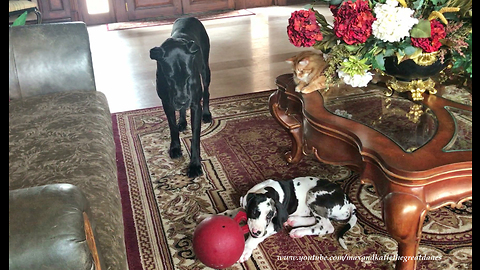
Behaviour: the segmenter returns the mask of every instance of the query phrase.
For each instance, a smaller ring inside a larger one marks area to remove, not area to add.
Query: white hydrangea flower
[[[418,23],[418,19],[412,17],[414,10],[410,9],[411,8],[398,7],[398,1],[394,0],[387,0],[385,4],[377,4],[374,9],[377,20],[372,23],[372,34],[377,38],[387,42],[398,42],[403,38],[409,36],[409,32],[412,27]]]
[[[340,69],[337,70],[337,71],[339,78],[343,80],[345,83],[354,87],[366,87],[368,83],[372,80],[373,76],[373,73],[369,72],[366,69],[364,74],[363,75],[357,74],[353,75],[353,76],[347,73]]]

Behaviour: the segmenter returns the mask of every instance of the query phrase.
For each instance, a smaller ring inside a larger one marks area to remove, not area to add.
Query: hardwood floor
[[[281,74],[291,72],[291,67],[283,61],[293,55],[309,48],[297,48],[289,42],[286,30],[291,12],[302,9],[304,5],[293,5],[256,8],[248,9],[256,15],[203,21],[211,41],[210,66],[212,73],[212,81],[210,87],[211,98],[235,95],[267,90],[276,88],[274,79]],[[156,46],[160,46],[164,40],[170,36],[171,25],[112,31],[108,31],[106,25],[88,26],[97,89],[107,96],[111,113],[145,108],[162,105],[156,93],[155,83],[156,61],[151,60],[149,56],[149,50]],[[331,14],[327,6],[315,7],[325,14]]]

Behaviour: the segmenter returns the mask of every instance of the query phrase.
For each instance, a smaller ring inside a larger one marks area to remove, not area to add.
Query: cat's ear
[[[295,56],[293,56],[289,58],[284,61],[288,63],[290,64],[293,64],[295,59]]]
[[[310,61],[306,58],[302,60],[301,60],[298,64],[302,66],[306,66],[309,62]]]

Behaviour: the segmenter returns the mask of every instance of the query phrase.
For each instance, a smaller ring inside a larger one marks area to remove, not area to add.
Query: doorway
[[[125,22],[150,18],[169,17],[174,17],[186,14],[196,14],[206,12],[228,10],[275,5],[289,0],[62,0],[60,1],[71,2],[75,4],[72,8],[72,11],[78,11],[78,16],[74,19],[83,21],[88,25],[106,24],[117,22]],[[44,0],[48,2],[53,0]]]
[[[175,16],[177,15],[204,12],[216,10],[233,10],[235,7],[235,0],[125,0],[126,3],[128,20],[135,20],[149,18]]]
[[[113,3],[114,0],[79,0],[79,5],[80,13],[82,14],[83,20],[87,25],[91,25],[112,23],[116,21]]]

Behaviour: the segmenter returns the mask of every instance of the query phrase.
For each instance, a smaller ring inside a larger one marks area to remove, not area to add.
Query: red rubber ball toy
[[[193,248],[196,256],[204,265],[217,269],[222,269],[232,266],[239,259],[243,252],[245,244],[244,234],[248,232],[248,226],[246,225],[240,227],[239,222],[242,220],[246,221],[246,213],[242,211],[233,219],[227,216],[219,215],[209,217],[203,220],[196,228],[193,235]]]

